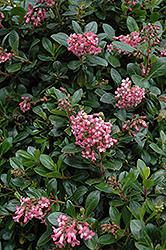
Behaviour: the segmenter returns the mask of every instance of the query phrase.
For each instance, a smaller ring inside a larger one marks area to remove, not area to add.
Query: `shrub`
[[[165,120],[166,110],[165,80],[166,70],[165,19],[165,2],[161,0],[107,1],[56,0],[6,1],[2,0],[0,4],[0,80],[1,84],[0,95],[0,185],[1,189],[0,208],[0,250],[64,249],[97,250],[120,249],[161,250],[166,248],[166,214],[165,210],[166,200],[166,147]]]

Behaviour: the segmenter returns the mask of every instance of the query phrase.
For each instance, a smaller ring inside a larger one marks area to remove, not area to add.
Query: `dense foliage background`
[[[0,201],[0,249],[6,250],[63,249],[98,250],[120,249],[161,250],[166,249],[166,174],[165,170],[166,160],[166,136],[165,132],[166,100],[165,86],[166,64],[166,27],[165,18],[166,12],[165,1],[159,0],[116,1],[112,0],[67,0],[43,0],[39,1],[31,0],[0,0],[0,85],[0,183],[1,188]],[[63,229],[61,233],[65,238],[53,237],[59,229]],[[59,225],[57,220],[60,215],[65,215]],[[73,234],[67,236],[69,226]],[[81,233],[81,226],[86,230],[86,234]],[[78,244],[72,243],[76,235]]]

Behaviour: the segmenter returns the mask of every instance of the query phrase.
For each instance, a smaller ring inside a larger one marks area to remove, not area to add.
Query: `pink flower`
[[[19,102],[20,110],[24,113],[29,110],[30,110],[30,102],[29,104],[30,98],[28,97],[21,97],[22,101],[23,99],[24,101],[20,103]]]
[[[107,148],[109,148],[115,144],[113,143],[117,143],[117,140],[110,137],[111,129],[112,125],[110,121],[106,122],[102,119],[101,114],[98,114],[88,115],[82,110],[83,111],[79,111],[77,116],[75,117],[74,115],[70,117],[72,125],[72,132],[75,136],[76,140],[75,144],[85,149],[82,151],[82,155],[84,158],[91,159],[93,163],[96,160],[94,148],[96,147],[99,151],[100,152],[105,152]]]
[[[145,89],[140,87],[136,85],[135,84],[132,88],[131,86],[131,82],[128,77],[124,81],[124,78],[122,81],[121,88],[117,88],[116,92],[115,90],[116,97],[115,95],[115,99],[118,99],[118,101],[115,105],[120,109],[122,108],[135,107],[145,98]]]
[[[100,53],[101,53],[102,48],[100,47],[96,47],[98,44],[98,37],[92,32],[90,31],[83,34],[84,35],[80,34],[74,34],[76,33],[70,34],[70,36],[67,40],[68,47],[68,51],[71,51],[79,57],[84,56],[82,55],[87,54],[91,55],[92,54],[96,55]]]

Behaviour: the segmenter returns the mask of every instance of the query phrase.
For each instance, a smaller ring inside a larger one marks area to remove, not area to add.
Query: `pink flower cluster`
[[[128,78],[122,80],[122,83],[120,89],[119,86],[115,92],[115,98],[117,99],[119,98],[118,102],[115,104],[119,109],[131,107],[135,107],[141,102],[144,97],[145,99],[145,89],[140,87],[137,85],[135,85],[131,87],[131,82]]]
[[[30,110],[30,100],[32,100],[28,97],[21,97],[22,101],[23,99],[24,101],[20,103],[19,102],[20,110],[24,113],[29,110]]]
[[[80,57],[86,54],[90,55],[92,54],[96,55],[100,53],[101,53],[102,49],[101,47],[96,47],[98,44],[98,37],[92,32],[90,31],[83,34],[70,34],[70,36],[67,40],[68,47],[68,51],[71,51],[79,57]]]
[[[8,53],[4,52],[2,47],[0,47],[0,63],[2,63],[8,60],[10,61],[11,59],[12,54],[10,53]]]
[[[70,114],[71,110],[75,115],[76,113],[72,107],[71,102],[69,98],[71,97],[69,93],[64,88],[60,87],[60,90],[64,92],[66,95],[66,99],[59,99],[59,101],[57,109],[62,110],[66,112],[68,113],[66,114]]]
[[[131,33],[126,35],[125,37],[125,35],[121,35],[118,37],[112,37],[112,38],[121,42],[123,42],[127,44],[128,44],[136,49],[137,49],[138,46],[142,40],[141,36],[140,38],[140,33],[135,31]],[[111,51],[115,50],[114,49],[114,47],[111,43],[110,45],[107,45],[107,49],[111,54]],[[133,54],[126,51],[120,49],[116,47],[116,48],[118,52],[118,53],[122,53],[123,52],[127,54]]]
[[[146,70],[144,64],[141,64],[142,72],[142,76],[145,76],[146,74]],[[149,66],[147,70],[147,76],[149,74],[150,68],[150,64],[147,65]]]
[[[86,150],[82,151],[82,155],[84,158],[91,159],[93,163],[96,160],[94,148],[96,148],[101,152],[105,152],[107,148],[109,148],[115,144],[113,143],[117,143],[117,140],[110,137],[111,129],[112,125],[110,121],[109,122],[105,122],[102,117],[100,113],[92,114],[94,115],[89,115],[84,112],[84,110],[80,110],[82,111],[79,111],[77,116],[72,116],[70,117],[72,125],[72,132],[75,136],[76,140],[75,144],[85,149]]]
[[[146,122],[142,119],[146,119],[146,116],[138,116],[135,114],[131,120],[129,120],[125,121],[125,122],[122,128],[123,130],[127,130],[129,133],[129,135],[133,135],[136,139],[136,132],[132,130],[134,129],[138,132],[140,131],[138,127],[142,127],[146,128],[147,126]]]
[[[20,221],[19,221],[21,217],[25,217],[24,218],[23,222],[25,223],[29,220],[31,220],[34,218],[41,220],[41,223],[45,223],[46,224],[44,219],[43,219],[46,215],[47,211],[51,210],[50,209],[50,200],[45,197],[41,197],[41,199],[39,200],[33,199],[28,197],[26,198],[22,196],[20,200],[21,204],[21,206],[20,207],[16,206],[16,209],[15,216],[13,216],[14,221],[20,223]]]
[[[46,5],[47,6],[52,7],[55,3],[55,1],[51,0],[36,0],[37,5],[40,1],[41,4],[45,3]]]
[[[46,14],[46,9],[42,8],[33,8],[33,6],[29,4],[28,7],[28,12],[24,17],[24,19],[26,19],[25,23],[29,23],[31,19],[33,21],[33,25],[36,26],[38,26],[38,22],[39,23],[44,19],[46,18],[45,12]]]
[[[0,29],[2,27],[1,20],[2,19],[4,19],[5,18],[3,13],[1,11],[0,14]]]
[[[125,1],[124,4],[128,7],[131,12],[132,10],[131,6],[134,5],[132,6],[136,6],[136,2],[139,0],[132,0],[128,1]]]
[[[112,177],[114,176],[110,177],[112,178],[108,177],[107,183],[109,186],[110,187],[114,188],[115,189],[119,189],[120,181],[121,180],[116,181],[116,177]]]
[[[128,44],[134,48],[135,48],[134,52],[128,52],[124,50],[122,50],[116,47],[118,53],[122,53],[122,52],[130,55],[134,53],[135,53],[134,56],[139,56],[139,58],[142,58],[142,55],[138,49],[138,45],[141,44],[148,43],[148,47],[146,53],[151,53],[151,47],[160,43],[160,39],[158,36],[158,30],[160,30],[160,26],[156,24],[149,23],[140,31],[142,32],[137,32],[135,31],[130,34],[125,35],[127,36],[121,35],[117,37],[111,37],[114,39],[124,43]],[[112,44],[108,44],[110,45],[107,45],[107,50],[111,53],[115,48]]]
[[[53,229],[54,235],[51,235],[52,238],[56,246],[60,247],[58,248],[66,247],[65,243],[66,244],[71,244],[72,249],[74,247],[76,246],[74,245],[80,245],[80,241],[76,239],[77,232],[80,236],[80,238],[85,240],[92,239],[92,237],[96,234],[91,230],[89,228],[90,225],[86,222],[82,222],[74,220],[64,215],[60,215],[58,219],[57,220],[59,226],[58,228],[52,227]]]
[[[112,222],[108,224],[106,223],[101,225],[102,229],[105,233],[109,233],[114,234],[112,235],[116,238],[114,239],[117,239],[117,235],[119,230],[120,230],[120,227],[115,224],[113,223],[115,222]]]
[[[18,168],[16,168],[10,171],[12,175],[13,173],[14,177],[19,178],[21,178],[27,174],[24,173],[26,172]]]
[[[102,79],[100,82],[96,82],[96,84],[94,85],[98,86],[102,89],[103,84],[104,85],[108,85],[109,81],[109,80]]]

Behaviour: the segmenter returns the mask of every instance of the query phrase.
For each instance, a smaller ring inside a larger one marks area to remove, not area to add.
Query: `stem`
[[[29,60],[23,58],[18,55],[14,54],[14,58],[15,57],[25,62],[29,62],[28,63],[32,64],[34,63]]]
[[[9,3],[3,0],[0,1],[1,2],[10,6],[13,7],[13,4],[11,2]]]
[[[146,200],[147,196],[147,192],[148,188],[145,188],[144,196],[144,200]]]
[[[99,159],[99,163],[101,176],[102,182],[104,179],[104,175],[102,167],[102,161],[103,157],[102,159],[101,154],[98,150]]]
[[[10,75],[4,72],[0,71],[0,74],[6,75],[6,76],[10,77]]]
[[[128,202],[127,198],[126,198],[123,194],[121,189],[120,196],[126,201],[124,202]]]
[[[50,195],[53,199],[52,201],[50,198],[50,201],[54,202],[52,203],[66,204],[66,202],[58,200],[58,199],[51,194]],[[82,206],[76,205],[73,204],[73,206],[78,208],[82,208]]]

